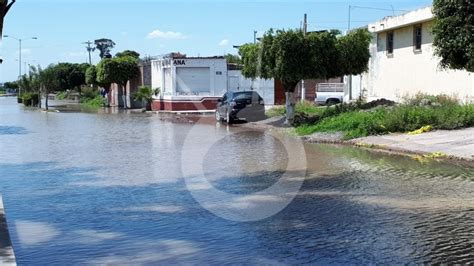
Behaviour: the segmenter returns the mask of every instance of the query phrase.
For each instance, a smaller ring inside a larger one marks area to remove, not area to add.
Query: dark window
[[[420,51],[422,47],[422,26],[421,24],[419,25],[415,25],[414,28],[414,50],[416,51]]]
[[[391,31],[387,33],[387,53],[390,55],[392,55],[394,51],[394,33],[395,32]]]

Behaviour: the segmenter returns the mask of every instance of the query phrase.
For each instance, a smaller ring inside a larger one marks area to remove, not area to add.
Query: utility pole
[[[304,103],[306,99],[306,94],[305,81],[304,78],[301,82],[301,102]],[[304,14],[303,31],[304,36],[306,37],[307,33],[307,29],[308,23],[307,18],[307,14]]]
[[[95,48],[90,45],[94,44],[93,42],[89,41],[86,42],[82,44],[87,44],[87,47],[86,48],[89,54],[89,64],[92,65],[91,52],[94,52],[95,50]]]
[[[258,31],[254,30],[254,44],[258,43],[257,42],[257,35]]]

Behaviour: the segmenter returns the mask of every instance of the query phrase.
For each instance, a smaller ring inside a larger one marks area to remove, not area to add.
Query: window
[[[386,46],[387,54],[389,55],[393,55],[394,49],[394,33],[395,32],[391,31],[387,33],[387,48]]]
[[[420,24],[414,26],[414,51],[418,52],[421,51],[422,45],[422,25]]]

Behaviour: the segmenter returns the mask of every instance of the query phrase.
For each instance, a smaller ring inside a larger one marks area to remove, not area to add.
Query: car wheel
[[[222,118],[218,110],[217,109],[215,115],[216,121],[221,122],[222,122]]]

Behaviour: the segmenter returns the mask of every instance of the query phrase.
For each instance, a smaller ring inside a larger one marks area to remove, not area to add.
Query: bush
[[[99,95],[92,99],[90,99],[84,102],[81,102],[82,105],[86,107],[96,109],[104,106],[105,104],[105,98]]]
[[[86,87],[85,86],[82,90],[80,102],[83,103],[90,101],[98,97],[99,96],[101,96],[99,90],[95,88]]]
[[[26,106],[31,107],[35,107],[39,105],[40,97],[41,96],[37,93],[26,92],[21,94],[23,95],[21,96],[23,104]]]
[[[68,93],[66,91],[62,91],[58,93],[57,93],[55,98],[57,99],[55,100],[63,100],[67,98],[68,97]]]

